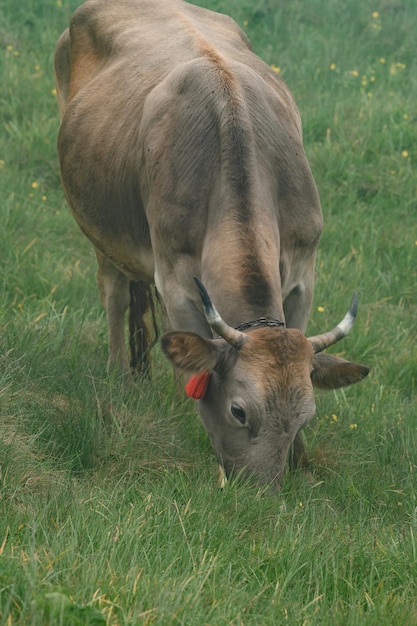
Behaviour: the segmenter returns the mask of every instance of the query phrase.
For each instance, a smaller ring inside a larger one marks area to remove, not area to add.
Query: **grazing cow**
[[[358,382],[367,375],[369,368],[320,352],[350,331],[355,315],[355,303],[340,325],[326,334],[308,338],[304,335],[312,302],[315,255],[322,228],[322,215],[317,190],[303,149],[300,116],[291,94],[281,78],[252,52],[248,39],[231,18],[176,0],[87,0],[73,15],[69,29],[59,39],[55,54],[55,72],[61,120],[58,148],[63,187],[76,221],[94,246],[97,255],[99,295],[106,311],[109,337],[109,365],[129,369],[124,333],[124,318],[129,305],[139,313],[137,324],[131,315],[131,335],[140,341],[134,357],[146,359],[148,335],[143,317],[152,301],[151,284],[155,284],[171,330],[162,337],[163,352],[186,377],[188,394],[199,399],[199,411],[220,464],[228,474],[237,472],[280,487],[291,444],[290,462],[295,466],[307,462],[300,431],[315,413],[313,387],[334,388]]]

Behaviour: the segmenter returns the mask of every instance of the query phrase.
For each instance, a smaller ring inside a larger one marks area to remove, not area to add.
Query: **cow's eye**
[[[245,424],[246,418],[245,412],[244,409],[239,406],[235,404],[232,404],[231,408],[231,412],[234,417],[242,424]]]

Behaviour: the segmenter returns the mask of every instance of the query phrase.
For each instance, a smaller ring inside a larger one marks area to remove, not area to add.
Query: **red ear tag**
[[[202,399],[205,397],[208,385],[210,380],[211,374],[210,372],[202,372],[202,373],[191,376],[185,387],[185,391],[188,396],[197,399]]]

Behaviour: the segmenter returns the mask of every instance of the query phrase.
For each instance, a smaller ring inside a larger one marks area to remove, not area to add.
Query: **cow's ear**
[[[330,354],[323,353],[319,353],[313,356],[313,370],[311,374],[312,383],[316,387],[323,389],[333,389],[351,385],[360,381],[367,376],[370,370],[367,366],[347,361],[343,359]]]
[[[161,339],[161,346],[164,353],[173,365],[183,371],[189,373],[197,373],[205,371],[211,371],[216,366],[218,352],[215,342],[212,340],[204,338],[194,333],[188,332],[172,331],[163,335]]]

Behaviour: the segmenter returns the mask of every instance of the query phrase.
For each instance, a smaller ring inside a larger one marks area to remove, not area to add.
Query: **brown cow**
[[[130,303],[140,310],[138,326],[133,329],[142,342],[142,357],[146,352],[146,329],[142,319],[150,302],[150,284],[155,283],[172,329],[161,341],[166,356],[187,376],[189,393],[200,398],[199,410],[219,461],[228,474],[239,471],[254,475],[260,483],[281,484],[290,445],[294,444],[293,465],[305,460],[300,430],[316,412],[312,385],[330,389],[358,382],[367,375],[369,368],[318,352],[348,333],[355,317],[355,305],[335,330],[308,340],[304,334],[312,302],[315,254],[322,229],[322,217],[317,190],[303,149],[300,117],[291,94],[281,78],[252,52],[248,39],[231,18],[176,0],[87,0],[73,15],[69,29],[59,38],[54,59],[61,121],[58,147],[63,187],[76,221],[95,247],[98,261],[98,282],[101,300],[106,310],[109,335],[109,366],[129,367],[125,345],[124,318]],[[194,282],[195,275],[201,277],[222,317],[216,311],[203,284]]]

